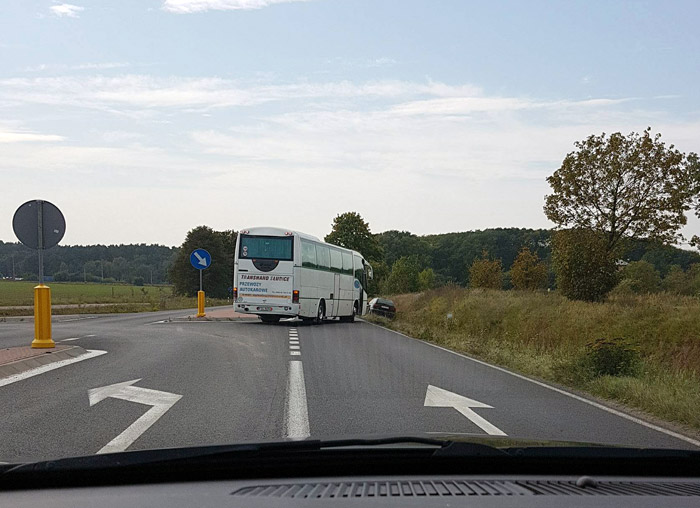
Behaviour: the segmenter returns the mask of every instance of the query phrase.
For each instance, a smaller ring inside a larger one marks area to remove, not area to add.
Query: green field
[[[53,307],[52,314],[58,314],[124,312],[154,311],[159,310],[196,308],[196,298],[190,298],[173,295],[172,286],[139,286],[112,284],[74,283],[61,283],[53,282],[48,284],[51,289],[52,306],[62,305],[113,304],[108,306],[80,308],[73,307],[63,309]],[[38,283],[23,281],[0,281],[0,316],[31,315],[31,310],[7,308],[18,306],[33,306],[33,289]],[[224,305],[229,303],[225,300],[207,299],[206,306]]]
[[[556,293],[444,288],[419,294],[394,296],[398,311],[394,322],[372,316],[371,320],[415,337],[539,378],[582,390],[597,396],[632,407],[664,420],[700,431],[700,298],[662,294],[612,297],[603,304],[571,301]],[[600,338],[610,339],[617,345],[611,350],[631,359],[626,372],[609,375],[596,370],[601,358],[616,365],[621,361],[613,355],[597,356],[591,343]]]

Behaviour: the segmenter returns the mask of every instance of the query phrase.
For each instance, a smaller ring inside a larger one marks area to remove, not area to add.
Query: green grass
[[[420,294],[394,296],[398,311],[395,321],[372,317],[372,320],[417,338],[429,341],[529,375],[564,385],[641,410],[662,419],[700,430],[700,303],[700,299],[662,294],[635,296],[615,296],[602,303],[571,302],[557,293],[508,291],[468,290],[459,288],[444,288]],[[628,376],[593,375],[589,368],[591,355],[585,344],[602,337],[614,339],[620,337],[631,343],[638,356],[638,367]]]
[[[172,286],[137,286],[113,284],[75,283],[61,283],[53,282],[48,284],[51,289],[52,314],[135,312],[196,308],[196,298],[173,295]],[[0,316],[29,315],[33,312],[23,309],[9,309],[10,306],[33,306],[33,289],[38,283],[22,281],[0,281]],[[84,305],[87,304],[112,304],[97,308],[87,307],[60,309],[55,305]],[[206,306],[224,305],[230,303],[225,300],[207,298]]]

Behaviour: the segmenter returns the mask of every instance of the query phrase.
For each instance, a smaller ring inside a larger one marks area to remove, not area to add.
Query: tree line
[[[132,244],[122,245],[57,246],[44,251],[44,273],[51,279],[58,281],[97,282],[113,283],[118,282],[133,284],[161,284],[168,283],[168,270],[177,252],[176,248],[161,245]],[[21,244],[0,241],[0,278],[21,278],[27,280],[38,280],[38,252]]]

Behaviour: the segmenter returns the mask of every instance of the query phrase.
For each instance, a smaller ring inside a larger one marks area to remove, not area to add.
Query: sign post
[[[50,202],[41,200],[33,200],[25,203],[18,208],[13,217],[13,229],[18,239],[25,245],[38,251],[39,267],[39,285],[34,288],[34,308],[35,336],[31,348],[51,348],[56,347],[51,335],[51,299],[50,288],[44,284],[43,251],[58,244],[65,234],[65,220],[59,209]]]
[[[190,261],[193,267],[199,271],[200,286],[197,295],[197,313],[196,317],[205,317],[205,294],[203,290],[202,279],[202,274],[203,270],[209,267],[211,263],[211,255],[205,249],[195,249],[190,256]]]

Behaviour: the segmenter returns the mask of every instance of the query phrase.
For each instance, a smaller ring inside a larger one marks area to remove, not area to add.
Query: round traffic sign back
[[[65,233],[66,225],[64,217],[60,210],[50,202],[41,200],[33,200],[25,203],[18,208],[13,217],[13,229],[20,242],[33,249],[47,249],[59,244]],[[40,229],[43,234],[40,236]]]

